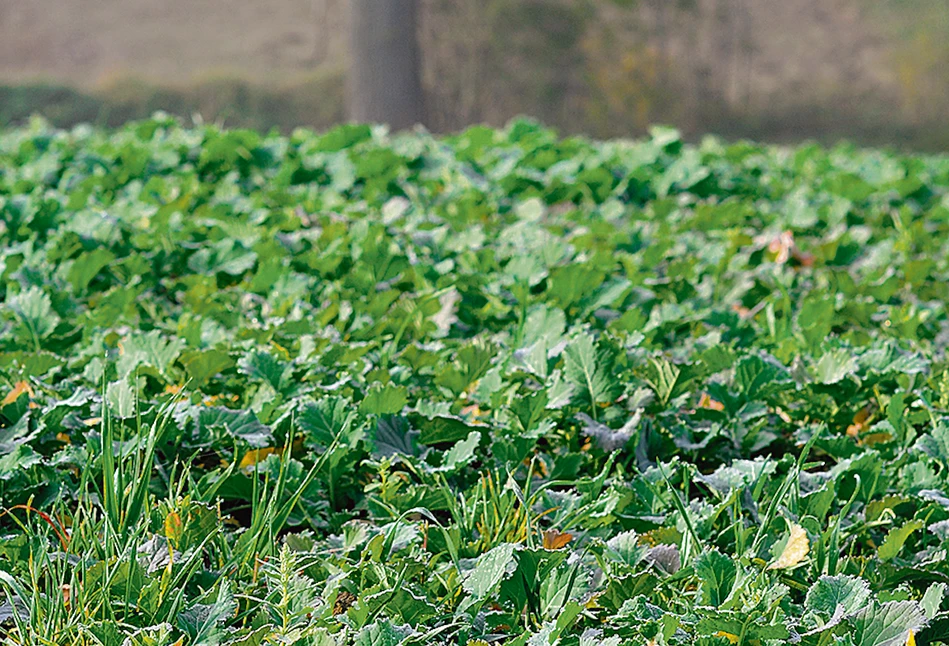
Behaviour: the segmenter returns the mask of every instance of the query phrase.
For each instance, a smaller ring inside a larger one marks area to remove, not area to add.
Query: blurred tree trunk
[[[348,113],[351,119],[363,122],[386,122],[394,129],[406,128],[424,121],[424,108],[416,31],[417,23],[417,0],[351,0],[351,55],[349,79]]]

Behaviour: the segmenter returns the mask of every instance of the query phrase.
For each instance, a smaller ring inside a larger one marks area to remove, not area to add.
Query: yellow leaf
[[[780,407],[776,407],[774,411],[783,421],[789,424],[792,423],[792,419],[790,415]]]
[[[776,560],[768,566],[768,569],[786,569],[794,567],[805,559],[809,552],[809,540],[805,531],[802,527],[794,523],[790,523],[790,535],[786,544],[782,552]]]
[[[713,399],[706,393],[702,393],[698,406],[701,408],[704,408],[717,411],[724,411],[724,404]]]
[[[283,448],[263,448],[246,452],[239,464],[241,470],[251,468],[271,454],[275,454],[279,455],[283,453]]]
[[[463,407],[460,412],[460,416],[465,417],[478,417],[482,415],[482,411],[477,404],[473,404],[468,406]]]
[[[734,644],[738,643],[739,639],[740,638],[736,635],[724,631],[720,631],[716,633],[715,632],[715,636],[720,637],[724,637]]]
[[[271,341],[271,346],[278,351],[282,359],[287,360],[291,358],[290,352],[285,348],[279,344],[275,342]]]
[[[864,426],[868,426],[868,421],[870,417],[870,409],[869,405],[858,410],[853,419],[853,424],[858,424]]]
[[[795,243],[792,231],[784,231],[769,242],[768,249],[769,253],[776,264],[783,265],[788,261],[795,249]]]
[[[846,434],[850,437],[856,439],[862,434],[868,430],[871,424],[870,413],[870,406],[863,406],[854,416],[852,424],[847,427]]]
[[[28,382],[26,381],[20,381],[15,383],[13,389],[2,399],[2,405],[5,406],[14,403],[19,397],[25,393],[32,399],[33,391]]]
[[[549,550],[557,550],[566,546],[573,538],[572,534],[568,533],[562,533],[554,529],[543,532],[543,548]]]
[[[889,433],[882,432],[880,433],[873,433],[863,436],[861,440],[857,443],[866,446],[872,446],[875,444],[890,442],[894,437]]]
[[[102,422],[102,417],[94,417],[84,420],[83,419],[83,424],[88,427],[96,426]]]
[[[909,630],[907,639],[906,646],[916,646],[916,644],[913,630]]]
[[[176,547],[183,533],[183,524],[179,514],[173,510],[166,517],[164,523],[165,535]]]
[[[218,401],[221,397],[221,395],[210,395],[212,396],[207,396],[203,399],[202,403],[206,406],[211,407],[215,406]]]

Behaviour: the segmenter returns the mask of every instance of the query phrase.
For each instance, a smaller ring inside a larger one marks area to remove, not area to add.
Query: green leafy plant
[[[949,547],[949,315],[949,158],[840,147],[783,148],[709,138],[693,146],[665,127],[636,142],[565,138],[528,120],[440,137],[353,124],[322,133],[267,134],[206,126],[190,129],[161,114],[116,130],[58,130],[40,121],[0,132],[0,636],[5,644],[209,645],[580,644],[879,646],[944,643],[949,630],[947,551]]]

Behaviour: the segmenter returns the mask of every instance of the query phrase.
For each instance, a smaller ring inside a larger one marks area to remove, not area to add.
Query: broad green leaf
[[[122,419],[133,417],[136,412],[136,397],[126,378],[117,381],[109,383],[106,389],[106,399],[108,403],[110,414]]]
[[[561,309],[541,304],[531,308],[525,320],[522,347],[530,347],[543,340],[545,348],[555,348],[561,340],[566,328],[566,317]]]
[[[218,349],[209,350],[194,350],[181,353],[180,360],[190,378],[189,387],[201,388],[213,377],[223,371],[232,367],[236,364],[226,351]]]
[[[549,280],[549,294],[554,304],[565,310],[569,310],[580,305],[584,299],[591,297],[603,285],[606,275],[598,268],[594,267],[587,263],[578,262],[556,267],[551,270]]]
[[[334,152],[353,147],[356,144],[371,138],[372,134],[371,128],[367,125],[363,124],[342,124],[331,129],[316,139],[314,150],[330,152]]]
[[[477,340],[459,349],[453,362],[436,372],[435,383],[446,388],[456,396],[458,396],[487,373],[491,366],[491,361],[497,353],[497,346]]]
[[[732,643],[737,643],[741,634],[750,640],[758,641],[765,640],[786,640],[791,634],[785,625],[778,623],[767,623],[760,621],[750,621],[750,617],[743,617],[740,613],[704,610],[702,619],[696,625],[697,632],[704,635],[724,636]]]
[[[644,545],[639,545],[639,536],[633,529],[619,534],[618,534],[606,542],[607,549],[606,554],[613,560],[623,564],[631,568],[639,564],[645,556],[648,551],[648,547]]]
[[[39,454],[35,453],[28,445],[20,444],[13,449],[8,451],[4,451],[0,459],[0,480],[9,481],[26,470],[43,463],[43,457]]]
[[[927,620],[931,620],[939,613],[943,600],[946,596],[947,584],[943,582],[937,582],[930,585],[926,590],[920,602],[920,604],[926,616]]]
[[[836,384],[845,378],[854,374],[857,368],[857,362],[853,355],[847,350],[843,348],[838,348],[824,354],[819,361],[816,368],[816,375],[819,383],[827,385]]]
[[[208,431],[217,437],[242,440],[252,447],[259,448],[268,446],[272,439],[271,429],[259,421],[253,412],[245,410],[233,410],[220,407],[209,407],[203,406],[196,408],[196,419],[200,429]]]
[[[100,248],[82,254],[74,260],[67,277],[76,292],[81,292],[85,290],[100,271],[116,259],[115,255],[107,249]]]
[[[478,559],[474,568],[466,573],[463,580],[463,587],[466,592],[477,598],[482,599],[488,596],[495,590],[502,580],[508,576],[513,568],[514,563],[515,545],[508,543],[504,543],[481,555]]]
[[[656,178],[656,192],[661,198],[675,192],[685,191],[695,186],[709,176],[711,172],[709,168],[703,165],[700,156],[696,150],[688,149],[661,175]]]
[[[406,640],[412,633],[411,629],[394,625],[387,619],[380,619],[364,627],[357,633],[353,642],[354,646],[396,646]]]
[[[945,420],[941,420],[936,426],[929,431],[921,434],[915,443],[914,448],[937,460],[941,461],[945,465],[949,466],[949,425]]]
[[[895,558],[899,553],[910,535],[915,531],[921,529],[926,525],[922,520],[914,520],[904,523],[901,527],[890,529],[878,550],[878,555],[880,559],[885,561]]]
[[[529,372],[544,380],[547,378],[549,369],[548,360],[548,350],[545,340],[541,339],[530,346],[519,349],[514,354],[514,360],[525,369]]]
[[[418,440],[421,444],[432,445],[458,441],[467,438],[471,432],[477,430],[477,427],[471,425],[459,417],[451,415],[435,415],[430,418],[420,417],[418,421],[420,432]]]
[[[860,577],[844,575],[823,576],[809,588],[805,600],[805,607],[821,615],[826,619],[834,614],[838,606],[842,606],[845,614],[849,615],[864,607],[870,597],[870,590],[868,582]]]
[[[352,447],[362,436],[362,427],[356,424],[356,412],[351,401],[342,397],[334,396],[323,398],[314,403],[308,403],[300,410],[296,420],[298,426],[307,433],[307,443],[311,446],[325,449],[331,445],[335,438],[339,438],[341,443]]]
[[[133,333],[120,342],[120,356],[116,366],[119,376],[124,378],[133,373],[137,367],[143,366],[153,368],[157,374],[168,380],[170,376],[169,369],[171,365],[178,357],[184,347],[184,341],[179,338],[166,338],[158,329],[145,333]]]
[[[477,452],[478,446],[482,438],[481,432],[476,431],[471,431],[467,438],[456,443],[452,448],[445,452],[440,470],[451,472],[468,465],[471,462],[478,457]]]
[[[681,375],[681,370],[672,363],[664,358],[650,359],[649,370],[647,380],[652,387],[659,401],[662,405],[666,405],[674,394]]]
[[[728,465],[723,465],[717,468],[714,472],[707,475],[697,474],[698,479],[723,494],[727,494],[733,490],[751,486],[758,482],[760,478],[767,477],[775,471],[777,466],[774,461],[757,458],[753,460],[734,460]]]
[[[19,351],[15,352],[0,353],[0,367],[6,367],[13,374],[18,374],[24,378],[31,377],[43,377],[53,370],[65,364],[65,360],[51,352],[30,352]]]
[[[368,392],[358,408],[365,414],[392,415],[400,413],[408,402],[407,388],[391,384],[373,386]]]
[[[588,633],[585,631],[580,637],[580,646],[621,646],[622,642],[618,634],[611,637],[602,637],[598,634],[594,633]]]
[[[178,617],[178,628],[188,635],[195,646],[217,646],[225,644],[229,633],[224,627],[226,620],[231,617],[237,606],[228,584],[225,582],[219,585],[218,592],[212,603],[206,604],[194,604],[182,611]]]
[[[32,416],[30,412],[26,412],[14,423],[0,428],[0,453],[6,454],[12,451],[17,447],[26,443],[35,438],[38,433],[37,430],[31,430],[31,420]]]
[[[25,329],[24,337],[35,344],[35,349],[39,351],[39,341],[50,335],[60,321],[60,317],[53,311],[50,297],[38,287],[34,286],[12,297],[8,302],[12,312],[18,317]]]
[[[188,261],[188,268],[195,273],[210,274],[220,272],[237,276],[241,275],[253,268],[256,263],[257,255],[252,251],[243,248],[237,241],[225,239],[214,244],[203,248],[194,253]]]
[[[907,641],[911,633],[918,633],[927,623],[923,610],[916,602],[908,601],[898,601],[900,602],[872,603],[857,612],[850,622],[853,631],[852,635],[855,646],[903,646]]]
[[[401,455],[411,457],[418,457],[421,452],[418,441],[419,431],[410,428],[408,420],[404,417],[398,416],[382,416],[377,420],[375,430],[372,438],[373,452],[385,457]]]
[[[584,400],[593,410],[593,418],[597,419],[596,410],[599,404],[610,402],[613,398],[611,378],[611,370],[612,358],[608,352],[597,347],[592,336],[585,332],[569,342],[565,351],[564,375],[567,381],[574,385]]]
[[[738,571],[736,563],[730,558],[713,549],[699,555],[692,564],[696,576],[700,582],[700,596],[703,604],[716,607],[721,606],[731,593],[736,581]]]
[[[884,343],[875,343],[860,355],[858,361],[861,369],[868,373],[887,374],[916,374],[924,372],[929,368],[929,362],[920,354],[903,351],[893,343],[888,342]]]
[[[790,387],[792,383],[790,376],[786,369],[770,357],[766,359],[756,355],[748,355],[739,360],[735,368],[735,385],[740,395],[747,401],[761,398]]]
[[[249,353],[238,362],[239,371],[251,378],[267,382],[276,392],[283,392],[288,384],[292,370],[292,365],[285,361],[281,360],[268,352],[257,351]]]

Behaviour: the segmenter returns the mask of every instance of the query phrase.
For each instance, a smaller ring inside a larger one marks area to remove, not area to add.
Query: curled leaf
[[[805,531],[802,527],[794,523],[791,523],[789,536],[781,553],[776,560],[768,566],[768,570],[781,569],[789,569],[801,563],[807,556],[810,549],[809,540]]]
[[[572,534],[551,529],[544,532],[543,535],[543,548],[549,550],[557,550],[566,546],[573,538]]]

